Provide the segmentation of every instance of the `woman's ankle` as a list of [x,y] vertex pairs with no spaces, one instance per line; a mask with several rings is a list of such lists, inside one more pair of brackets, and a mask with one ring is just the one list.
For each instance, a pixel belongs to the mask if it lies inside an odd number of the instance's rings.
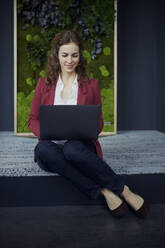
[[104,195],[104,196],[109,194],[109,190],[105,188],[102,188],[101,191],[102,195]]
[[123,191],[120,195],[125,198],[129,197],[131,193],[132,193],[127,185],[124,185],[124,187]]
[[113,210],[120,206],[122,202],[121,198],[110,190],[105,188],[101,190],[101,191],[107,202],[110,209]]
[[126,184],[124,187],[123,193],[122,191],[121,195],[126,201],[134,210],[138,210],[143,204],[144,203],[144,199],[139,195],[132,192]]
[[105,196],[113,198],[117,198],[120,199],[120,196],[119,196],[112,191],[106,188],[102,188],[101,193]]

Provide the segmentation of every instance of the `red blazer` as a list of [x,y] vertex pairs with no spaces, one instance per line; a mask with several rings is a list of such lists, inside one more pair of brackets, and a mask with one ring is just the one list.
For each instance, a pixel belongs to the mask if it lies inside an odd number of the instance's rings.
[[[52,105],[55,103],[54,102],[56,83],[52,86],[48,86],[45,82],[45,78],[40,78],[37,84],[32,102],[30,113],[28,120],[28,126],[31,131],[37,136],[39,141],[40,141],[40,133],[39,114],[39,109],[40,105]],[[78,90],[78,95],[77,104],[81,105],[83,104],[87,105],[92,104],[100,104],[101,106],[101,101],[100,90],[98,85],[98,81],[95,79],[89,79],[89,83],[80,82],[80,84]],[[100,158],[104,157],[103,156],[102,151],[100,144],[98,140],[94,140],[96,141],[93,141],[96,148],[97,153]],[[102,112],[100,118],[100,123],[99,132],[101,132],[104,124],[103,123]]]

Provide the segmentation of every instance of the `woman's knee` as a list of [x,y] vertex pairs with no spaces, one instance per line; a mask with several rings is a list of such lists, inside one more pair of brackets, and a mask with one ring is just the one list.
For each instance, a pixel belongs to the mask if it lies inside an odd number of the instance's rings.
[[[55,148],[56,146],[54,144],[52,145],[51,141],[47,140],[43,140],[45,141],[41,141],[36,145],[35,150],[35,154],[37,162],[37,163],[41,169],[45,170],[46,171],[50,171],[54,172],[54,170],[50,170],[53,168],[50,168],[50,164],[48,163],[52,162],[52,154],[54,154],[50,148],[51,147]],[[53,150],[54,152],[54,149]]]
[[48,144],[52,141],[44,140],[43,140],[39,142],[36,146],[34,150],[36,158],[38,156],[40,156],[46,152]]
[[63,151],[65,158],[69,160],[79,158],[81,153],[83,150],[84,148],[85,150],[85,146],[82,141],[76,140],[72,140],[68,141],[64,144]]

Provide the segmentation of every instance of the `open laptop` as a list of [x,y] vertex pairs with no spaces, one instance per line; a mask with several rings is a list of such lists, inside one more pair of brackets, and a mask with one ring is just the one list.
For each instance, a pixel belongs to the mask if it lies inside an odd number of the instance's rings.
[[41,140],[64,140],[77,139],[90,140],[88,139],[94,140],[98,138],[99,122],[100,118],[101,106],[99,105],[41,105],[40,108],[39,119],[40,117],[40,136]]

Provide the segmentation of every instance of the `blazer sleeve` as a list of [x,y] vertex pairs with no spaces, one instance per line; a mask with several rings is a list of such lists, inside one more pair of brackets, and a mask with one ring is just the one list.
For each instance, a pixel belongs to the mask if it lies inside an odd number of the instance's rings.
[[104,124],[102,112],[102,104],[100,90],[99,86],[98,81],[99,80],[95,79],[95,84],[94,86],[95,94],[94,98],[95,104],[101,105],[101,111],[100,118],[99,133],[101,132],[104,126]]
[[28,120],[28,125],[29,129],[33,132],[33,134],[37,136],[40,141],[40,131],[39,114],[39,110],[41,102],[41,84],[42,79],[40,78],[38,81],[34,94],[34,95],[31,106],[30,113]]

